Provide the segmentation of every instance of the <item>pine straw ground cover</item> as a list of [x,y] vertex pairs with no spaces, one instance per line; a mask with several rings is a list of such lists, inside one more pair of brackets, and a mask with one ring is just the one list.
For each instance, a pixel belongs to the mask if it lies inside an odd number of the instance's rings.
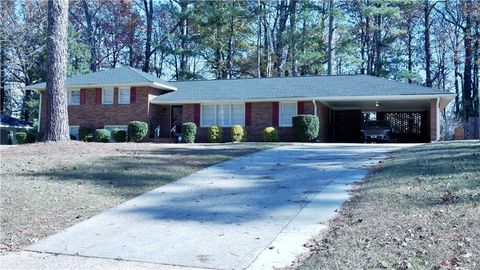
[[353,194],[352,199],[345,204],[338,217],[330,222],[329,230],[323,235],[318,237],[310,243],[311,253],[309,257],[302,259],[296,267],[302,269],[480,269],[480,142],[450,142],[428,144],[402,150],[393,154],[393,158],[382,163]]
[[75,224],[135,196],[219,162],[275,146],[274,144],[253,143],[235,144],[185,145],[138,143],[85,143],[72,141],[65,143],[43,143],[5,147],[0,149],[0,196],[1,234],[0,252],[15,250],[32,243],[46,236]]

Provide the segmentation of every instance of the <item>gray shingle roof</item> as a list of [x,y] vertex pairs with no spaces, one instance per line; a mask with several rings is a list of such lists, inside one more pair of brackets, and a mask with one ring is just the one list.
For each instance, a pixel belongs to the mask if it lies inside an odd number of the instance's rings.
[[229,100],[235,99],[242,100],[296,98],[342,97],[367,96],[410,95],[429,95],[446,94],[438,89],[431,88],[365,75],[347,75],[343,76],[322,76],[300,77],[266,78],[244,79],[196,81],[171,82],[177,89],[177,91],[166,94],[157,97],[152,101],[155,103],[181,101],[184,102],[192,101]]
[[[156,84],[161,85],[167,88],[175,88],[171,84],[152,75],[127,66],[108,70],[104,70],[87,74],[79,75],[67,78],[66,83],[69,87],[79,86],[113,85],[128,84],[132,85],[147,84]],[[29,89],[45,89],[46,85],[44,82],[26,87]]]

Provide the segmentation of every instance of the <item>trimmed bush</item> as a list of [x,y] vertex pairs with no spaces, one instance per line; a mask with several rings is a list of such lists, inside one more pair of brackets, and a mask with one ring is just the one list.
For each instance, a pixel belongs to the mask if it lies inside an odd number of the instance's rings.
[[318,136],[319,132],[319,118],[315,115],[297,115],[293,117],[293,130],[296,141],[307,142],[311,142],[315,140]]
[[138,142],[144,139],[148,133],[148,125],[146,122],[138,121],[133,121],[128,124],[128,133],[130,141]]
[[239,142],[246,141],[247,133],[245,128],[240,125],[233,125],[231,129],[231,138],[232,142]]
[[34,129],[29,129],[28,131],[27,129],[26,135],[27,133],[26,143],[35,143],[36,141],[36,135],[37,131]]
[[93,129],[85,127],[80,127],[79,130],[79,136],[81,141],[90,142],[94,141],[93,130]]
[[263,132],[263,138],[265,142],[277,142],[278,140],[278,131],[273,127],[266,127]]
[[35,135],[35,140],[36,142],[40,142],[44,140],[44,133],[42,132],[36,132]]
[[111,134],[113,138],[116,142],[126,142],[127,140],[127,131],[120,129],[114,129]]
[[213,143],[221,143],[223,140],[223,131],[222,127],[218,126],[211,126],[208,128],[208,132],[207,139],[208,137],[208,142]]
[[27,143],[27,133],[25,132],[16,132],[15,137],[18,144],[23,144]]
[[182,123],[182,142],[187,143],[194,143],[195,141],[196,133],[197,131],[197,127],[195,123],[192,122]]
[[106,129],[97,129],[95,132],[95,141],[98,142],[105,142],[105,143],[110,141],[111,134],[109,133],[111,132]]

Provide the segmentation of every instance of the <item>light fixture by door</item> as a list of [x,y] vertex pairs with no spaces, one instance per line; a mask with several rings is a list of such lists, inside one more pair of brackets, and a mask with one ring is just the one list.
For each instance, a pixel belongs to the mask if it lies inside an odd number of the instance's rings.
[[380,105],[381,104],[377,101],[375,104],[376,107],[379,107]]

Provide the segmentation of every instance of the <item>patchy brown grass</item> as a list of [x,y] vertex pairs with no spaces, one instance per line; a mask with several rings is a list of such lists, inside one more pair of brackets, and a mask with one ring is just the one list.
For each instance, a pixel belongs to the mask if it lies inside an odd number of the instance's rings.
[[214,144],[176,145],[172,144],[128,143],[119,144],[85,143],[72,141],[67,143],[42,143],[1,148],[0,153],[1,160],[0,169],[0,194],[1,234],[0,252],[15,250],[90,217],[104,210],[115,206],[124,201],[162,185],[171,182],[208,166],[242,155],[273,147],[274,144],[251,143],[239,144]]
[[452,142],[428,144],[396,152],[393,159],[388,160],[368,177],[362,186],[355,191],[353,197],[342,209],[338,217],[331,221],[329,229],[326,233],[313,241],[312,252],[308,258],[300,262],[299,269],[480,269],[480,142]]

